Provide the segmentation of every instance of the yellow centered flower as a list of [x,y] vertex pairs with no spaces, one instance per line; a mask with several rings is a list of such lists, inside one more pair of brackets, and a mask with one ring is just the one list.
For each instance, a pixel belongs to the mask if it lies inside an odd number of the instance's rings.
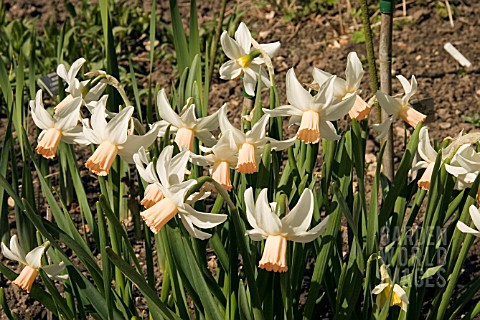
[[262,258],[259,263],[259,267],[267,270],[268,271],[281,272],[285,272],[289,269],[286,263],[286,258],[287,240],[284,236],[276,235],[269,235],[266,240],[263,254]]
[[320,138],[320,117],[319,113],[312,110],[309,110],[304,112],[301,119],[301,123],[298,131],[296,135],[298,139],[308,144],[311,143],[315,144],[319,142]]
[[212,178],[220,184],[228,191],[232,190],[232,186],[230,176],[230,164],[226,161],[216,161],[214,165],[212,174]]
[[253,144],[249,143],[243,143],[239,149],[239,153],[237,167],[238,172],[243,173],[251,174],[255,172],[257,172],[258,169],[256,164],[255,155],[255,147]]
[[118,147],[114,144],[109,141],[103,141],[98,147],[93,154],[87,161],[85,165],[89,170],[100,176],[106,176],[115,158],[118,153]]
[[47,159],[53,159],[55,156],[57,148],[61,140],[62,136],[62,132],[58,129],[54,128],[51,128],[46,130],[42,138],[39,142],[36,148],[36,152],[41,155]]
[[237,59],[237,63],[243,68],[247,68],[249,67],[252,60],[250,55],[246,55]]

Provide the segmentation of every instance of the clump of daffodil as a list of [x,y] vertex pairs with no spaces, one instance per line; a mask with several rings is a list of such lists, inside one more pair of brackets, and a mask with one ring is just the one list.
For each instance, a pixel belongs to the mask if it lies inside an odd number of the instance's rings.
[[[361,80],[364,74],[362,63],[355,52],[349,52],[347,59],[347,64],[345,72],[346,78],[345,80],[337,77],[334,82],[334,94],[335,102],[339,102],[354,96],[356,97],[354,105],[348,112],[348,113],[352,119],[361,120],[365,118],[370,112],[371,108],[359,95]],[[320,86],[333,75],[320,69],[314,68],[312,75],[316,83]]]
[[[219,111],[209,116],[198,119],[195,114],[195,105],[191,103],[192,99],[189,99],[186,106],[184,107],[182,115],[177,115],[171,106],[168,100],[164,88],[157,94],[157,105],[160,116],[163,120],[158,122],[159,128],[159,136],[163,137],[168,127],[170,127],[170,132],[175,132],[175,141],[179,147],[179,148],[184,147],[191,151],[193,150],[194,137],[196,137],[207,146],[212,146],[216,143],[216,139],[211,132],[218,128],[218,117]],[[226,107],[225,104],[222,109]]]
[[243,81],[245,92],[250,96],[255,96],[255,91],[258,75],[260,75],[262,81],[268,88],[271,84],[266,71],[260,67],[265,61],[260,57],[262,51],[272,58],[278,50],[280,46],[279,42],[258,45],[261,50],[252,48],[252,38],[249,30],[246,25],[242,21],[235,33],[235,39],[230,38],[225,30],[220,39],[222,48],[226,55],[230,60],[223,64],[220,68],[220,78],[226,80],[236,79],[243,75]]
[[191,236],[201,239],[207,239],[212,235],[195,228],[212,228],[222,223],[226,220],[227,216],[223,214],[213,214],[200,212],[191,207],[186,198],[187,192],[198,182],[195,180],[190,180],[182,182],[185,171],[185,167],[182,165],[184,160],[179,160],[178,166],[171,166],[173,149],[173,146],[167,146],[161,153],[157,161],[157,172],[159,180],[155,182],[156,187],[159,189],[163,197],[160,201],[141,213],[141,216],[152,232],[158,233],[161,228],[176,215],[178,214],[182,223]]
[[159,128],[154,125],[144,136],[130,135],[127,133],[131,117],[133,113],[133,107],[131,106],[125,108],[117,114],[107,123],[104,103],[98,103],[93,112],[90,121],[84,120],[83,132],[89,143],[97,144],[98,146],[94,153],[87,161],[85,165],[91,171],[100,176],[106,176],[117,155],[119,155],[122,159],[128,163],[133,163],[133,154],[137,152],[140,147],[148,148],[155,140],[157,136]]
[[79,71],[86,61],[84,58],[80,58],[73,62],[68,72],[64,64],[57,65],[57,75],[64,80],[68,84],[65,90],[68,94],[55,108],[55,112],[59,111],[68,103],[75,98],[79,97],[82,98],[82,104],[85,105],[93,101],[97,101],[100,97],[105,89],[106,83],[100,81],[92,86],[91,87],[92,82],[88,80],[81,81],[76,78]]
[[356,97],[357,96],[353,95],[337,103],[334,100],[334,87],[336,76],[332,76],[321,84],[316,95],[312,96],[299,82],[292,67],[287,73],[286,79],[287,95],[287,99],[290,105],[281,106],[272,110],[267,109],[263,109],[263,111],[273,117],[280,116],[292,116],[288,124],[299,124],[300,126],[296,135],[297,138],[307,144],[315,144],[319,142],[322,137],[328,140],[338,140],[340,137],[331,121],[335,121],[345,116],[355,103]]
[[234,127],[228,120],[225,109],[220,110],[219,120],[220,128],[223,134],[226,134],[229,130],[231,133],[231,137],[237,146],[238,152],[238,159],[236,169],[241,173],[251,174],[258,171],[258,166],[261,160],[262,153],[266,144],[271,143],[271,149],[280,151],[285,149],[292,145],[295,141],[295,137],[289,140],[279,141],[266,136],[266,125],[269,119],[267,114],[263,115],[253,126],[251,130],[245,133]]
[[223,133],[217,144],[212,148],[201,148],[205,155],[199,155],[191,154],[191,160],[194,164],[205,167],[211,167],[211,172],[212,178],[225,188],[227,191],[231,191],[232,187],[231,180],[231,174],[230,169],[235,169],[238,161],[238,149],[231,131]]
[[65,104],[63,108],[52,116],[43,106],[42,90],[37,91],[35,101],[30,101],[31,114],[34,122],[42,131],[39,136],[36,152],[46,158],[51,159],[55,157],[56,151],[61,140],[69,144],[78,143],[85,143],[86,141],[83,137],[83,133],[82,126],[78,125],[79,113],[82,101],[80,97],[74,98]]
[[421,122],[425,121],[426,117],[427,116],[417,111],[410,105],[409,100],[417,92],[417,82],[415,76],[412,76],[410,84],[405,77],[398,75],[397,78],[401,83],[406,94],[401,98],[396,98],[377,90],[376,96],[379,104],[382,108],[389,116],[383,123],[373,126],[380,133],[379,138],[383,138],[387,133],[390,126],[395,119],[400,118],[414,128]]
[[[399,306],[402,310],[406,312],[409,304],[408,298],[406,293],[404,289],[399,285],[393,283],[388,273],[386,266],[382,263],[380,268],[381,278],[381,283],[375,287],[372,291],[373,294],[377,295],[376,302],[378,308],[383,308],[388,302],[392,306]],[[392,290],[390,301],[388,300],[390,296]]]
[[63,263],[47,265],[48,266],[42,266],[42,257],[51,243],[47,242],[42,245],[35,248],[26,254],[22,247],[20,245],[17,236],[13,235],[10,240],[10,248],[1,243],[2,254],[7,258],[11,260],[16,261],[25,266],[18,277],[13,282],[13,283],[29,293],[38,274],[38,271],[41,267],[49,277],[55,280],[66,280],[69,275],[61,275],[64,269],[64,265]]
[[284,272],[288,271],[286,259],[287,240],[303,243],[311,242],[321,235],[325,229],[328,221],[328,217],[324,219],[321,223],[309,230],[313,214],[314,206],[314,200],[312,191],[308,189],[304,190],[297,203],[293,209],[280,219],[276,213],[276,203],[269,204],[267,196],[268,189],[262,189],[256,201],[254,199],[253,189],[251,187],[245,191],[245,200],[247,219],[253,229],[246,231],[252,240],[259,241],[266,239],[263,255],[259,263],[259,267],[268,270],[266,271]]

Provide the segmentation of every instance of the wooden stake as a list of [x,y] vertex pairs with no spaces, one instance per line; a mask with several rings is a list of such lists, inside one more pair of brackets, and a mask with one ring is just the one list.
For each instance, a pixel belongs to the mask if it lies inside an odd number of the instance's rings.
[[[379,48],[380,70],[380,88],[382,92],[391,95],[392,93],[392,36],[394,0],[380,0],[381,23],[381,27]],[[394,164],[393,160],[394,156],[393,141],[393,129],[391,125],[385,140],[386,145],[383,157],[383,171],[386,177],[391,181],[393,181],[394,173]],[[388,114],[382,114],[382,122],[388,118]]]

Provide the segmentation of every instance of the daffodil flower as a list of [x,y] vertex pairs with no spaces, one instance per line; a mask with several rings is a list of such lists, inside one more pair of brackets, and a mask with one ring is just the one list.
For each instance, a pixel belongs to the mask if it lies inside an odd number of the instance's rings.
[[295,142],[295,138],[287,140],[281,141],[266,137],[266,131],[265,127],[269,119],[267,114],[263,115],[253,126],[251,130],[245,133],[236,128],[228,121],[225,109],[220,109],[221,113],[219,116],[219,122],[221,131],[224,134],[230,131],[237,147],[239,151],[236,169],[241,173],[245,173],[250,174],[258,171],[258,166],[261,160],[261,156],[266,143],[270,142],[273,150],[283,150],[289,147]]
[[92,87],[88,89],[88,92],[84,92],[86,87],[90,80],[79,81],[76,77],[83,64],[87,61],[83,58],[79,58],[73,63],[68,71],[63,64],[58,65],[57,69],[57,73],[59,77],[63,79],[67,83],[67,87],[65,91],[70,94],[61,102],[55,107],[55,112],[59,111],[68,103],[75,98],[80,97],[82,98],[82,103],[85,105],[92,101],[98,100],[105,89],[106,85],[105,83],[101,82]]
[[19,262],[25,266],[18,277],[13,282],[13,283],[29,293],[38,274],[38,271],[41,267],[51,279],[58,280],[64,280],[68,278],[68,275],[61,275],[64,269],[64,263],[50,265],[46,266],[42,266],[42,262],[41,259],[49,244],[48,242],[31,250],[27,255],[19,243],[17,236],[13,235],[10,240],[10,248],[1,243],[2,254],[8,259]]
[[238,161],[238,149],[231,131],[226,131],[221,137],[216,145],[212,148],[201,148],[203,152],[208,153],[202,156],[200,155],[191,154],[191,160],[194,164],[205,167],[208,166],[212,167],[212,178],[225,188],[228,192],[232,189],[230,169],[235,169]]
[[78,126],[79,112],[81,105],[81,98],[79,97],[72,99],[59,111],[52,116],[44,108],[41,89],[37,92],[35,101],[30,101],[31,114],[34,122],[42,131],[39,136],[38,141],[38,145],[36,148],[36,152],[46,158],[51,159],[55,157],[56,151],[60,141],[63,141],[70,144],[75,143],[82,143],[86,142],[82,133],[82,127]]
[[[358,94],[360,85],[364,72],[361,61],[360,60],[355,52],[349,52],[347,59],[347,66],[345,72],[346,78],[345,80],[337,77],[334,82],[334,97],[336,102],[339,102],[352,96],[356,97],[354,105],[348,112],[351,118],[359,121],[365,118],[370,112],[371,108]],[[317,68],[314,68],[312,74],[315,81],[319,85],[323,84],[326,81],[333,75]]]
[[[465,144],[460,146],[454,155],[450,163],[445,165],[446,171],[456,177],[455,189],[460,190],[471,187],[476,179],[480,171],[480,153],[477,153],[473,147],[469,144]],[[480,187],[477,195],[477,199],[480,199]]]
[[388,303],[388,299],[393,285],[393,290],[390,302],[389,301],[390,306],[399,306],[402,310],[406,312],[408,307],[409,302],[407,295],[405,291],[401,286],[397,284],[393,284],[387,270],[385,265],[383,263],[380,268],[381,276],[381,283],[375,287],[372,291],[372,293],[377,295],[376,303],[379,308],[383,308],[386,303]]
[[418,182],[418,186],[424,190],[429,190],[430,186],[430,183],[436,159],[437,153],[434,149],[430,143],[429,135],[427,127],[421,127],[419,135],[418,153],[422,160],[417,162],[412,171],[416,171],[420,169],[426,169]]
[[287,99],[290,105],[281,106],[272,110],[264,109],[264,112],[274,117],[279,116],[291,116],[289,124],[300,124],[296,137],[305,143],[318,143],[321,137],[330,140],[338,140],[340,137],[331,121],[336,121],[343,117],[352,107],[357,97],[353,95],[334,105],[334,85],[336,80],[336,76],[332,76],[322,83],[316,95],[312,96],[299,82],[292,67],[287,73],[286,79],[287,95]]
[[[271,85],[265,70],[260,71],[260,66],[265,62],[260,57],[261,51],[252,48],[252,41],[251,34],[246,25],[242,22],[237,29],[235,33],[235,39],[230,38],[225,30],[222,34],[220,40],[224,53],[230,60],[223,64],[219,70],[221,79],[228,80],[236,79],[243,75],[243,81],[245,92],[250,96],[255,96],[255,91],[257,80],[259,73],[263,83],[267,86]],[[260,44],[259,47],[271,57],[275,55],[280,46],[280,42],[265,44]]]
[[116,115],[107,123],[105,116],[105,103],[100,103],[95,108],[91,117],[90,121],[84,121],[83,132],[87,140],[91,143],[99,145],[93,154],[86,162],[86,167],[91,171],[100,176],[106,176],[117,154],[125,161],[129,163],[133,163],[133,154],[137,152],[140,147],[148,148],[155,140],[157,136],[159,128],[154,125],[144,136],[130,135],[127,134],[130,119],[133,113],[133,106],[126,107]]
[[253,229],[246,231],[252,240],[259,241],[266,239],[263,255],[259,263],[259,267],[269,271],[280,272],[286,272],[288,268],[286,261],[286,256],[287,240],[303,243],[311,242],[320,236],[325,229],[328,221],[328,217],[324,219],[321,223],[307,231],[310,226],[313,214],[314,206],[314,200],[312,191],[308,189],[304,190],[297,203],[293,209],[280,219],[275,212],[276,203],[269,204],[267,196],[268,189],[262,189],[255,204],[253,190],[254,189],[250,188],[245,191],[245,200],[247,219]]
[[[140,214],[142,218],[150,229],[156,234],[161,228],[177,214],[178,214],[182,223],[191,236],[201,239],[208,239],[211,235],[196,228],[212,228],[222,223],[226,220],[227,216],[223,214],[211,214],[197,211],[187,203],[185,197],[188,191],[197,183],[196,180],[189,180],[182,183],[185,167],[181,165],[171,166],[173,147],[167,147],[161,153],[157,161],[157,170],[159,181],[155,183],[163,196],[161,200]],[[178,164],[184,161],[179,159]]]
[[[159,136],[163,136],[168,126],[170,126],[170,132],[176,132],[175,141],[179,147],[179,148],[184,147],[192,151],[193,147],[194,137],[196,137],[207,146],[213,146],[217,141],[211,132],[218,128],[218,112],[206,117],[198,119],[195,114],[195,105],[188,102],[184,109],[182,116],[177,115],[171,106],[168,100],[164,88],[157,94],[157,105],[160,116],[163,120],[158,123],[159,127],[160,127]],[[225,104],[222,108],[226,108]]]
[[140,175],[149,184],[146,188],[144,193],[145,195],[140,204],[148,209],[164,198],[164,197],[160,190],[155,183],[160,183],[157,172],[165,173],[169,178],[163,180],[167,188],[173,185],[178,184],[184,181],[185,169],[190,157],[190,152],[185,149],[173,157],[173,146],[167,146],[162,151],[161,156],[162,161],[157,160],[155,170],[154,163],[150,161],[144,148],[142,146],[138,152],[133,155],[133,158]]
[[410,84],[405,77],[398,75],[397,78],[401,83],[406,94],[401,99],[393,97],[380,91],[377,91],[376,97],[381,107],[390,117],[388,118],[381,124],[374,125],[374,128],[380,133],[379,138],[383,138],[389,130],[387,130],[395,119],[401,118],[411,126],[415,128],[419,122],[424,122],[427,116],[413,109],[409,102],[410,98],[417,92],[417,82],[415,76],[412,76]]

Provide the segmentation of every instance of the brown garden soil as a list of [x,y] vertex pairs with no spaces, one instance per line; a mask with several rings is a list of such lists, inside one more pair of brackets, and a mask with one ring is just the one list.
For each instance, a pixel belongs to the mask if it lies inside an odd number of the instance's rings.
[[[393,35],[393,72],[409,78],[414,75],[418,78],[419,87],[416,100],[433,98],[433,109],[428,111],[428,124],[431,138],[441,140],[448,136],[455,136],[462,130],[468,132],[475,129],[474,125],[465,122],[461,116],[473,116],[479,112],[480,90],[480,44],[478,40],[480,1],[472,0],[455,1],[454,27],[450,26],[448,19],[442,18],[436,8],[437,1],[419,1],[408,1],[406,17],[399,8],[396,13]],[[255,39],[261,43],[280,41],[282,46],[277,56],[273,58],[281,104],[286,104],[285,85],[285,74],[292,66],[301,82],[307,83],[312,81],[311,73],[313,66],[343,77],[348,52],[356,51],[366,67],[366,54],[365,45],[352,42],[352,32],[360,30],[360,17],[352,18],[346,6],[347,1],[338,1],[342,5],[335,5],[315,14],[300,18],[292,22],[287,22],[284,15],[269,6],[258,6],[258,1],[229,1],[227,15],[236,10],[244,13],[242,19],[249,27]],[[45,23],[53,19],[60,25],[69,15],[62,0],[6,0],[6,5],[12,18],[35,17],[40,31]],[[231,120],[239,123],[242,103],[241,84],[237,81],[224,81],[219,79],[217,68],[213,76],[210,97],[211,111],[216,110],[228,101]],[[46,312],[26,295],[0,277],[0,286],[7,287],[6,294],[13,311],[18,312],[25,318],[46,319]],[[155,60],[153,82],[169,89],[176,76],[172,61]],[[219,1],[198,1],[199,25],[212,21],[214,15],[218,15]],[[478,275],[477,271],[480,253],[474,244],[461,279],[466,282]],[[399,122],[395,130],[395,161],[398,163],[403,154],[405,137],[412,131]],[[451,43],[471,61],[472,67],[466,69],[459,66],[456,61],[442,48],[447,41]],[[374,175],[375,157],[380,145],[371,131],[367,145],[367,161],[371,164],[367,171]],[[140,43],[132,60],[141,65],[148,72],[148,54]],[[169,24],[168,1],[162,1],[157,11],[164,26]],[[366,101],[371,96],[367,69],[362,85],[362,94]],[[181,0],[179,5],[183,18],[188,19],[189,1]],[[133,5],[140,3],[146,11],[150,11],[151,1],[124,0]],[[393,80],[393,93],[402,93],[399,81]],[[373,24],[374,38],[378,41],[379,25]],[[139,243],[135,247],[140,256],[144,255],[143,246]],[[148,81],[147,76],[138,79],[139,83],[146,86]],[[351,0],[355,7],[359,4]],[[172,47],[165,49],[173,51]]]

